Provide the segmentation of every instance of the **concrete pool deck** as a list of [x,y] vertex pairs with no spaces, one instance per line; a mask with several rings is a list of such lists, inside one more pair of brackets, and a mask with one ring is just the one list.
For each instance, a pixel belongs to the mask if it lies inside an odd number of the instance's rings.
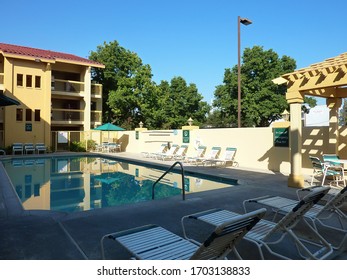
[[[100,240],[103,235],[109,233],[147,224],[157,224],[177,234],[183,236],[180,221],[182,216],[212,208],[223,208],[243,214],[242,202],[246,199],[266,195],[278,195],[290,198],[296,198],[296,189],[287,187],[288,175],[264,170],[248,170],[242,167],[232,167],[222,168],[195,166],[190,165],[184,167],[187,172],[199,173],[238,180],[238,185],[228,188],[197,193],[187,194],[185,202],[180,195],[164,199],[137,203],[133,205],[127,205],[74,213],[67,213],[47,211],[27,211],[23,210],[4,170],[0,167],[0,260],[75,260],[84,259],[101,260]],[[129,259],[130,254],[115,242],[107,240],[105,254],[107,259]],[[119,153],[112,155],[118,159],[131,159],[136,162],[144,162],[168,167],[174,162],[147,159],[138,154],[124,153]],[[246,259],[257,259],[258,255],[250,253],[254,250],[247,250]],[[334,258],[342,260],[347,260],[347,251]]]

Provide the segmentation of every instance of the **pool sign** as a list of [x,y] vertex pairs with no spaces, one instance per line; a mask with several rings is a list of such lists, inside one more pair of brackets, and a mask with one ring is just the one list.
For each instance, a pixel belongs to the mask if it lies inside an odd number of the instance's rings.
[[190,143],[190,131],[188,130],[183,130],[183,143]]
[[289,129],[287,128],[274,128],[274,146],[277,147],[289,147]]
[[26,123],[25,126],[25,131],[32,131],[32,124],[30,123]]

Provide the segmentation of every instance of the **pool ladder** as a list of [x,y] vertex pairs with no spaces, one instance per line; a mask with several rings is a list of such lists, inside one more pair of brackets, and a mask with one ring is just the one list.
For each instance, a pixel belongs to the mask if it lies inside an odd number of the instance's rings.
[[184,176],[184,171],[183,164],[181,162],[177,161],[166,171],[165,171],[163,175],[159,177],[153,185],[152,188],[152,199],[153,201],[155,196],[154,194],[154,190],[157,183],[167,174],[177,165],[181,165],[180,166],[182,181],[182,200],[185,200],[185,193]]

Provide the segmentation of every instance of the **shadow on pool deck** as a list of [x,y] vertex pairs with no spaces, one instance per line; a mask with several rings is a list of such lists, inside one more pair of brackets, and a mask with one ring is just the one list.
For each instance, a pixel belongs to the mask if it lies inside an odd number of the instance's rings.
[[[247,170],[240,168],[218,168],[187,166],[184,170],[191,172],[209,174],[238,180],[239,184],[229,188],[197,193],[188,194],[185,201],[179,196],[153,201],[142,202],[131,205],[120,206],[75,213],[68,213],[45,211],[24,211],[21,207],[13,189],[10,185],[6,173],[0,167],[0,259],[18,260],[33,259],[40,260],[101,259],[100,246],[100,239],[104,234],[147,224],[157,224],[177,234],[182,235],[180,220],[182,216],[192,213],[212,208],[222,208],[237,212],[243,213],[242,204],[243,200],[268,194],[284,196],[290,198],[296,198],[295,189],[287,187],[287,175],[267,171]],[[107,240],[105,254],[107,259],[129,259],[130,255],[120,246],[116,242]],[[131,158],[137,162],[148,161],[142,158],[137,154],[122,153],[114,155],[119,158]],[[257,254],[247,254],[248,259],[258,259]],[[347,259],[347,253],[340,254],[336,259]],[[166,162],[152,161],[156,164],[169,165],[173,162]],[[251,253],[253,250],[246,249]]]

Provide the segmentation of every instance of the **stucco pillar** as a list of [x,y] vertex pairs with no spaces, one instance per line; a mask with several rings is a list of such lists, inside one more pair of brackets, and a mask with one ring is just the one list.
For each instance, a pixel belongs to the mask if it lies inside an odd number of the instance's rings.
[[290,106],[290,154],[291,168],[291,172],[288,179],[288,187],[304,188],[304,177],[302,174],[302,131],[301,108],[301,103],[291,103]]
[[191,123],[187,126],[182,126],[182,144],[187,145],[188,145],[187,155],[196,156],[196,152],[195,152],[199,145],[202,145],[202,139],[200,139],[199,132],[199,126],[192,125],[193,121],[191,118]]
[[91,128],[91,67],[87,67],[85,70],[84,81],[84,106],[83,115],[84,113],[83,120],[83,130],[85,131],[89,131]]
[[142,134],[143,132],[147,132],[147,128],[143,127],[143,123],[141,121],[138,128],[135,128],[135,136],[137,152],[142,153],[140,152],[146,151],[145,146],[145,142],[143,138],[144,138]]
[[328,98],[326,101],[327,106],[329,109],[329,139],[328,150],[323,152],[333,154],[338,154],[339,134],[339,129],[338,131],[339,125],[338,119],[339,113],[339,109],[341,106],[342,102],[341,98]]

